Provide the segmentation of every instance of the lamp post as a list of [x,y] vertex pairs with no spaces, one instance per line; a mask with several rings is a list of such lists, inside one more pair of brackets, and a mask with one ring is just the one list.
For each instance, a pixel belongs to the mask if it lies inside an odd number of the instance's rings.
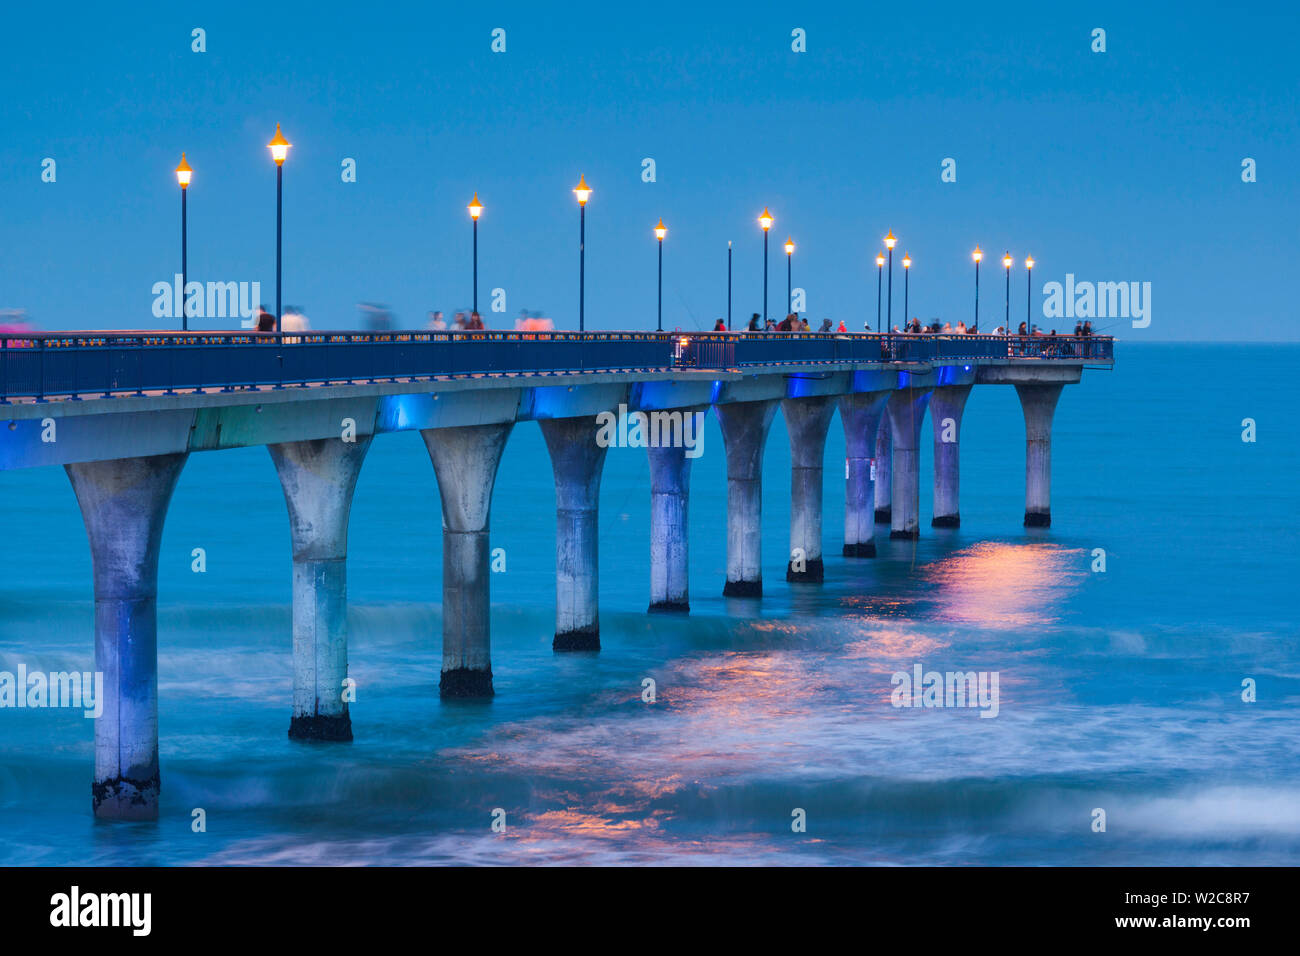
[[732,331],[732,241],[728,240],[727,270],[727,327],[728,331]]
[[792,255],[795,247],[792,238],[788,237],[784,246],[787,256],[787,314],[793,312],[792,293]]
[[181,248],[182,270],[181,296],[182,326],[183,330],[188,330],[187,322],[188,316],[186,305],[187,267],[187,188],[192,178],[192,170],[186,161],[185,152],[175,172],[181,189]]
[[910,267],[912,263],[910,256],[905,252],[902,262],[904,270],[904,281],[905,285],[904,292],[904,301],[905,305],[904,310],[904,320],[905,324],[909,321],[908,317],[909,313],[909,285]]
[[483,209],[475,191],[472,201],[467,208],[471,216],[473,224],[473,312],[478,313],[477,292],[478,294],[477,269],[477,229],[478,221]]
[[657,331],[662,332],[662,292],[663,242],[667,231],[661,217],[654,231],[657,239],[658,251],[658,300],[657,323]]
[[[1004,255],[1003,262],[1006,275],[1005,323],[1009,331],[1009,306],[1010,270],[1013,263],[1013,260],[1008,250]],[[1032,329],[1027,326],[1027,332],[1032,333]]]
[[973,253],[973,257],[975,264],[975,315],[974,324],[978,329],[979,285],[979,267],[983,254],[977,245]]
[[268,144],[277,167],[277,201],[276,224],[276,299],[275,332],[279,332],[281,328],[281,274],[282,252],[282,177],[283,167],[290,144],[283,136],[278,122],[273,140]]
[[886,246],[888,251],[888,261],[889,275],[887,301],[887,323],[892,329],[892,252],[897,240],[890,230],[884,240]]
[[758,221],[764,233],[763,296],[763,318],[765,326],[768,316],[768,234],[774,220],[766,206]]
[[1026,325],[1027,332],[1033,332],[1030,325],[1032,306],[1032,269],[1035,263],[1033,258],[1030,256],[1026,258],[1025,265],[1027,272],[1027,296],[1026,300],[1027,308],[1026,314],[1027,318]]
[[878,254],[876,258],[876,262],[878,269],[878,290],[877,313],[877,332],[883,334],[884,330],[881,325],[881,321],[883,269],[886,260],[883,254]]
[[585,205],[592,191],[585,183],[585,176],[580,174],[580,183],[573,189],[580,206],[580,327],[579,331],[585,331]]

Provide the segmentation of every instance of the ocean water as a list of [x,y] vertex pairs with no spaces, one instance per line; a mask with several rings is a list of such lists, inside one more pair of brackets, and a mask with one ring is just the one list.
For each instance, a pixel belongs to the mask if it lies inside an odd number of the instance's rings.
[[[373,444],[356,490],[349,541],[350,673],[359,682],[352,745],[290,742],[290,553],[285,506],[267,451],[257,448],[191,455],[174,498],[163,539],[159,608],[161,815],[157,823],[97,824],[90,815],[93,722],[70,710],[0,710],[0,864],[674,864],[1294,864],[1300,861],[1300,633],[1294,603],[1300,572],[1300,426],[1291,410],[1300,346],[1120,345],[1114,371],[1090,371],[1063,394],[1054,425],[1052,529],[1023,529],[1023,425],[1013,388],[977,387],[964,413],[960,530],[930,530],[929,453],[922,454],[922,538],[914,543],[879,538],[876,560],[841,559],[844,440],[837,416],[825,452],[824,585],[787,585],[789,450],[781,418],[773,425],[765,460],[763,601],[724,599],[726,467],[715,416],[691,473],[691,616],[648,616],[648,469],[644,450],[612,449],[606,460],[600,512],[601,653],[554,654],[554,482],[537,425],[515,428],[495,488],[491,543],[506,550],[507,570],[492,577],[492,653],[497,697],[485,704],[439,701],[441,557],[438,497],[433,471],[417,433],[380,436]],[[93,670],[91,559],[70,485],[61,468],[0,473],[0,670]],[[921,665],[932,671],[997,671],[1000,712],[891,706],[891,674]],[[190,571],[192,548],[207,549],[207,573]],[[206,810],[207,832],[191,831],[193,809]],[[1242,419],[1256,420],[1257,441],[1242,442]],[[657,701],[641,701],[643,678],[656,681]],[[1106,832],[1093,832],[1093,809],[1106,810]],[[1257,701],[1242,701],[1243,680],[1255,681]],[[505,833],[491,829],[495,809],[505,810]],[[1092,571],[1096,548],[1105,549],[1106,571]],[[806,813],[806,832],[792,831],[795,810]]]

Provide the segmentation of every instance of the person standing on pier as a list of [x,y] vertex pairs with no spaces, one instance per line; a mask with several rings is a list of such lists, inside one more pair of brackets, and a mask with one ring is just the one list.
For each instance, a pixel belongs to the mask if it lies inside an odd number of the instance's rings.
[[722,318],[718,318],[715,323],[713,331],[718,332],[723,332],[727,331],[727,329],[724,321]]
[[748,331],[753,332],[763,331],[764,329],[760,326],[759,315],[758,313],[753,313],[748,325]]

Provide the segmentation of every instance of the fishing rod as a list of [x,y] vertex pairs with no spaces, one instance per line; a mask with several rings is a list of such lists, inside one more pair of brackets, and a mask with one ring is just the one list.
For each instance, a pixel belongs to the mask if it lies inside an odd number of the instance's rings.
[[681,303],[688,313],[695,327],[695,331],[703,331],[697,318],[682,293],[679,287],[676,291]]
[[1094,334],[1105,331],[1118,325],[1123,324],[1124,319],[1110,324],[1104,327],[1098,328],[1093,330]]

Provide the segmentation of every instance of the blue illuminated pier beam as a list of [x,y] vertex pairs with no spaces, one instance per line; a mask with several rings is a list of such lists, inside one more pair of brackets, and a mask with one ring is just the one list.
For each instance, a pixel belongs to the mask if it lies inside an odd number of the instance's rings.
[[95,769],[91,800],[95,816],[108,819],[148,820],[157,818],[161,780],[158,755],[157,626],[157,579],[162,531],[169,503],[188,454],[181,453],[69,463],[65,466],[80,506],[91,548],[95,603],[95,670],[103,675],[103,711],[94,722]]
[[[933,515],[931,523],[933,527],[955,528],[960,526],[959,489],[961,419],[974,383],[960,384],[942,384],[931,392],[930,407],[933,436]],[[966,376],[950,376],[957,379]]]
[[[353,737],[345,682],[348,676],[347,635],[347,533],[353,494],[372,436],[348,433],[346,439],[342,430],[339,437],[272,444],[268,446],[284,494],[289,515],[293,561],[293,645],[294,669],[293,709],[289,732],[291,739],[349,741]],[[363,429],[372,425],[373,418],[363,419]]]
[[598,440],[601,424],[595,415],[540,419],[539,423],[553,464],[557,518],[556,551],[556,621],[553,648],[558,651],[594,651],[600,648],[598,601],[598,509],[600,484],[608,445]]
[[[873,466],[881,423],[885,416],[885,406],[892,389],[893,383],[887,388],[859,391],[838,397],[838,407],[845,436],[846,455],[845,472],[845,527],[842,553],[844,557],[870,558],[876,555],[874,536],[876,494],[874,485]],[[896,385],[897,373],[880,373],[882,385],[891,380]]]

